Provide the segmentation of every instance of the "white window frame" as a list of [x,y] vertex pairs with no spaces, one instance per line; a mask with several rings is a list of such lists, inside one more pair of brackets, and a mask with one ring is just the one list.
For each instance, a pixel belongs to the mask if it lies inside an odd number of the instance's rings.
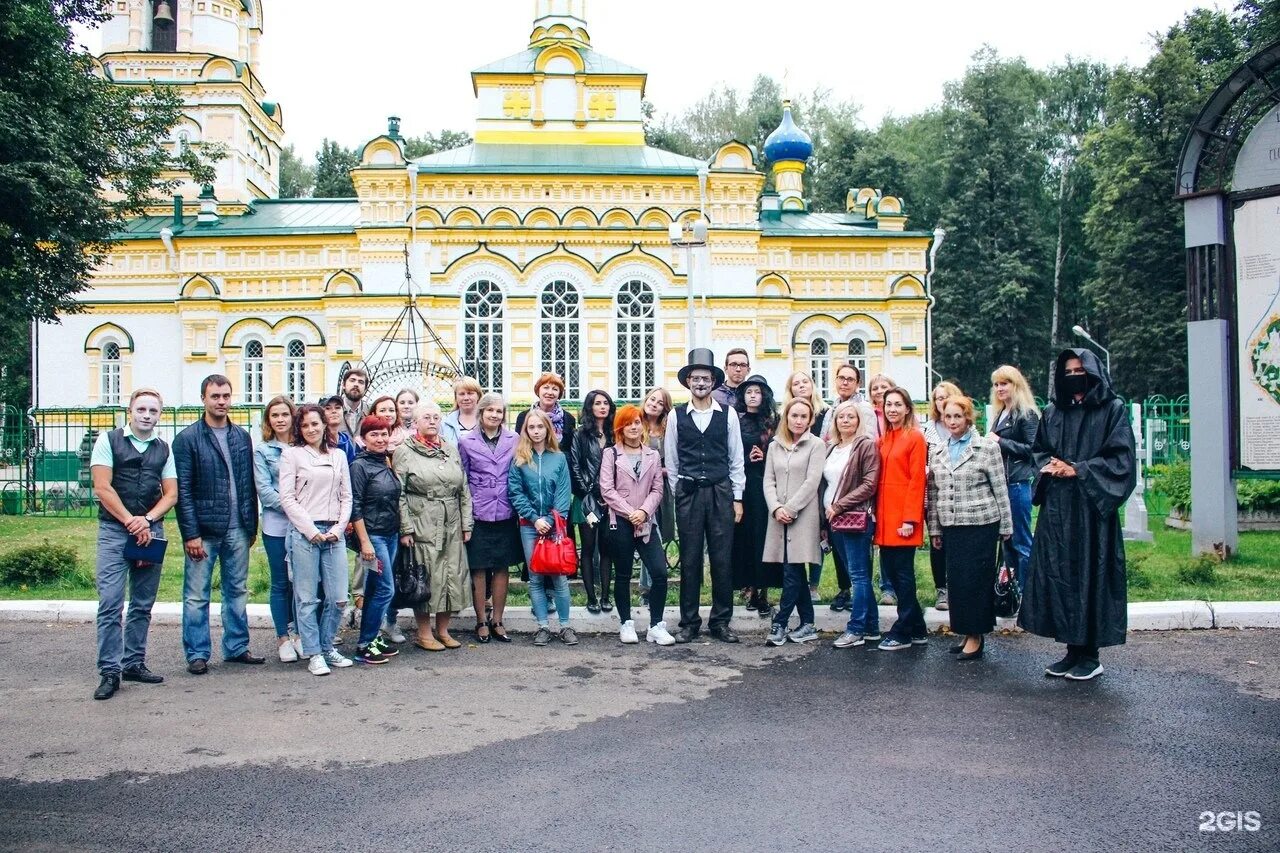
[[[242,350],[242,362],[243,398],[245,403],[251,405],[262,405],[265,401],[265,347],[262,341],[252,337],[244,343]],[[250,355],[251,349],[256,344],[258,356]]]
[[497,393],[504,393],[505,377],[504,365],[505,351],[505,295],[500,285],[493,278],[481,277],[470,283],[463,291],[462,355],[465,373],[478,381],[482,388]]
[[[868,381],[867,368],[868,364],[867,341],[863,338],[856,336],[849,340],[846,346],[846,363],[854,365],[860,371],[860,381],[864,387]],[[859,348],[861,352],[854,352]]]
[[616,395],[618,399],[641,400],[649,389],[657,386],[657,343],[656,339],[658,298],[654,288],[642,279],[629,279],[619,286],[615,301],[616,339],[615,351],[616,363]]
[[822,400],[831,399],[831,340],[821,334],[811,339],[809,365],[816,392]]
[[[285,393],[296,403],[300,404],[306,401],[307,391],[307,371],[306,344],[304,340],[295,337],[287,340],[284,345]],[[300,355],[293,355],[295,345],[302,350]]]
[[122,395],[122,348],[116,340],[107,340],[101,345],[99,396],[99,404],[105,406],[120,406]]
[[581,293],[574,283],[564,278],[556,278],[545,285],[539,294],[539,329],[541,342],[540,353],[541,371],[555,373],[562,378],[566,386],[564,398],[568,400],[581,399],[581,367],[582,363],[581,324],[583,301]]

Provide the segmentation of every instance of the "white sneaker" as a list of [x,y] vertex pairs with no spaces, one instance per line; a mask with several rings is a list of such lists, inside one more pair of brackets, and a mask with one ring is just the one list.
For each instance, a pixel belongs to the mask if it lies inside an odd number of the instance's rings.
[[316,676],[325,676],[329,675],[331,671],[325,660],[325,656],[317,654],[311,657],[308,665],[308,669],[310,673]]
[[300,636],[296,635],[291,635],[290,640],[295,650],[298,660],[300,660],[304,657],[303,646]]
[[646,637],[648,642],[657,644],[661,646],[670,646],[676,643],[675,639],[669,633],[664,622],[659,622],[654,624],[648,629]]
[[624,644],[634,644],[638,643],[638,639],[633,620],[628,620],[622,623],[620,631],[620,641]]
[[298,653],[294,646],[291,638],[285,637],[282,642],[279,642],[278,649],[278,656],[280,661],[286,663],[298,662],[299,657]]
[[335,649],[330,651],[324,656],[327,663],[334,667],[343,668],[352,666],[353,662]]
[[402,644],[407,641],[407,637],[401,630],[395,621],[387,620],[384,624],[384,631],[392,643],[398,644]]

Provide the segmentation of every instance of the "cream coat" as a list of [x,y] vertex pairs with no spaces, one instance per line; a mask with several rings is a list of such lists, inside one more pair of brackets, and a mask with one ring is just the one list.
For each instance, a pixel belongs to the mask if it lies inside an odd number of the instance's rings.
[[[784,535],[786,539],[786,561],[793,564],[822,562],[823,558],[819,545],[822,508],[818,496],[827,454],[825,443],[807,431],[793,448],[787,448],[775,437],[770,443],[765,462],[764,492],[769,514],[763,557],[763,562],[780,563],[784,562]],[[797,515],[796,520],[787,526],[776,520],[775,511],[784,506]]]
[[414,557],[428,568],[431,584],[430,613],[454,613],[471,606],[472,593],[463,534],[473,529],[471,498],[457,449],[446,441],[437,448],[428,448],[415,438],[409,438],[393,453],[393,467],[401,485],[400,507],[401,534],[414,536]]

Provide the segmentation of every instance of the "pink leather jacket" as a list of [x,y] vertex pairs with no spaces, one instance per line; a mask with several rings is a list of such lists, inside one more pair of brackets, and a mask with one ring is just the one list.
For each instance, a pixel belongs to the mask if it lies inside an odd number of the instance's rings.
[[616,445],[603,450],[599,480],[601,496],[609,509],[609,521],[611,526],[616,523],[617,515],[627,516],[636,509],[644,510],[649,520],[635,530],[635,537],[647,542],[651,532],[656,524],[655,515],[661,502],[664,487],[661,457],[657,451],[646,445],[641,448],[641,467],[638,477],[627,455]]

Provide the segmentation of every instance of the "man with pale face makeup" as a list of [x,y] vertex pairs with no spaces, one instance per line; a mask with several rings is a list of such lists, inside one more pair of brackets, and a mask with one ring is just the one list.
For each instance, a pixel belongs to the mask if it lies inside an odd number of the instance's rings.
[[[130,398],[128,426],[99,434],[90,459],[94,492],[99,502],[99,529],[95,578],[100,599],[97,617],[99,685],[93,696],[100,701],[111,698],[124,680],[148,684],[160,684],[164,678],[149,671],[145,663],[147,635],[161,572],[160,564],[124,559],[124,548],[132,538],[140,547],[163,535],[163,516],[177,501],[177,477],[174,459],[168,444],[155,433],[163,405],[159,393],[151,389],[137,389]],[[122,614],[127,582],[130,588],[128,617],[122,632]]]
[[709,621],[711,636],[725,642],[739,642],[729,625],[733,610],[733,583],[731,563],[733,529],[744,513],[742,501],[746,482],[742,440],[736,411],[713,400],[712,391],[724,378],[711,350],[701,348],[690,351],[689,364],[678,372],[678,380],[690,390],[692,400],[675,408],[669,418],[664,439],[664,456],[667,462],[669,487],[674,491],[681,557],[680,629],[675,636],[676,643],[688,643],[698,636],[701,625],[699,603],[702,584],[704,545],[708,553],[711,567],[712,604]]

